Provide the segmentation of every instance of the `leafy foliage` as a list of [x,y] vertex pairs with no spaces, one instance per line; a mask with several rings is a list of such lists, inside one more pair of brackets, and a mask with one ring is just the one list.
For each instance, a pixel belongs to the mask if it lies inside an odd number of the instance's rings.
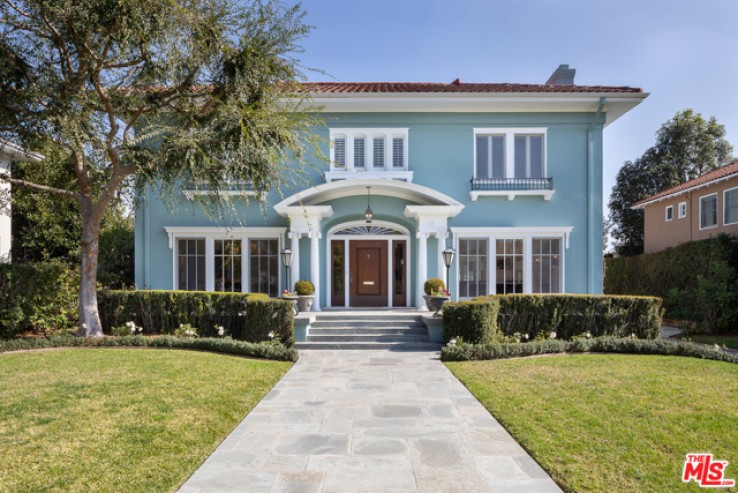
[[79,273],[60,262],[47,262],[35,264],[0,264],[0,338],[14,337],[28,331],[48,333],[52,331],[70,329],[76,325],[76,306],[77,302],[75,285],[78,281]]
[[494,341],[498,332],[498,315],[500,304],[497,298],[491,297],[459,302],[448,302],[444,304],[443,311],[444,342],[448,343],[451,339],[460,338],[464,341],[474,344],[479,343],[486,343]]
[[424,291],[426,295],[431,295],[445,290],[445,284],[443,280],[439,278],[430,278],[425,281],[424,286]]
[[315,291],[315,288],[312,282],[308,280],[298,280],[294,285],[294,289],[297,294],[305,296],[306,295],[313,295]]
[[442,361],[461,361],[488,360],[532,356],[541,354],[595,352],[608,353],[653,354],[690,357],[728,362],[738,364],[738,355],[726,352],[720,349],[710,346],[688,342],[675,342],[658,339],[654,340],[648,340],[633,338],[621,338],[609,336],[605,336],[591,339],[579,338],[569,342],[552,340],[548,341],[536,341],[525,343],[493,344],[460,344],[453,346],[446,346],[442,349],[441,356]]
[[299,7],[285,7],[277,0],[258,1],[200,0],[193,2],[121,2],[117,0],[21,0],[0,2],[0,137],[28,148],[55,148],[69,159],[58,161],[59,175],[72,181],[52,186],[18,178],[3,178],[18,186],[26,186],[79,202],[79,237],[81,268],[80,315],[88,336],[103,334],[97,310],[96,288],[100,227],[106,211],[121,189],[131,185],[141,191],[147,186],[165,195],[180,186],[204,188],[214,193],[199,196],[211,214],[229,209],[218,192],[236,185],[261,193],[302,179],[301,171],[287,172],[286,162],[303,163],[312,152],[317,138],[309,130],[315,121],[307,112],[297,83],[303,78],[295,55],[301,52],[299,42],[310,30]]
[[618,173],[609,202],[611,228],[611,234],[617,243],[616,250],[620,255],[633,255],[643,252],[643,211],[630,209],[634,203],[647,197],[700,176],[733,161],[731,144],[725,139],[725,129],[713,116],[706,120],[699,114],[690,109],[679,111],[672,119],[663,124],[657,133],[655,145],[647,150],[642,156],[634,161],[627,161]]
[[13,351],[68,347],[144,347],[164,349],[185,349],[237,355],[283,361],[298,361],[298,351],[280,344],[254,343],[239,341],[228,338],[184,338],[167,335],[157,337],[131,336],[96,338],[84,338],[68,336],[56,336],[48,338],[35,338],[0,340],[0,353]]
[[612,294],[648,294],[663,297],[667,316],[671,318],[700,322],[703,330],[709,333],[719,332],[738,325],[738,238],[727,235],[720,235],[713,238],[687,243],[659,252],[628,257],[606,259],[605,280],[604,284],[605,292]]
[[143,334],[177,334],[183,324],[196,329],[199,337],[217,337],[220,327],[233,338],[254,342],[270,341],[274,339],[289,346],[293,345],[293,324],[294,318],[291,302],[271,298],[261,294],[178,291],[149,291],[145,290],[127,291],[102,290],[98,293],[102,322],[106,331],[132,321],[138,326],[143,326]]

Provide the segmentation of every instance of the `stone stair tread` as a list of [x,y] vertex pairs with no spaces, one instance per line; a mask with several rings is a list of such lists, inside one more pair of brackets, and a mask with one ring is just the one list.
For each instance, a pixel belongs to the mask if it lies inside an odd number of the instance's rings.
[[436,351],[440,349],[441,345],[436,343],[422,342],[407,342],[393,343],[389,342],[381,343],[356,342],[340,343],[320,342],[318,343],[310,342],[298,343],[294,347],[299,350],[385,350],[408,351],[418,350],[429,351]]

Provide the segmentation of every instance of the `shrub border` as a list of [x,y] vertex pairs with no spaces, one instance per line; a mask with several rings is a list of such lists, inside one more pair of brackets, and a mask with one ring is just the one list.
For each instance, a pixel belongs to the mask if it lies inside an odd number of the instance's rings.
[[544,354],[609,353],[634,354],[646,354],[691,357],[738,364],[738,354],[731,353],[705,345],[683,341],[648,340],[631,338],[621,338],[606,336],[589,339],[576,339],[570,342],[554,340],[546,341],[535,341],[526,343],[476,344],[465,344],[443,347],[441,353],[441,361],[476,361],[524,357]]
[[90,338],[85,338],[69,336],[59,336],[47,338],[0,340],[0,354],[21,351],[56,348],[112,348],[121,347],[167,349],[195,350],[220,354],[244,356],[262,359],[295,362],[298,358],[298,353],[295,349],[286,347],[282,345],[252,343],[230,339],[202,338],[180,338],[166,335],[153,338],[140,336],[133,336]]

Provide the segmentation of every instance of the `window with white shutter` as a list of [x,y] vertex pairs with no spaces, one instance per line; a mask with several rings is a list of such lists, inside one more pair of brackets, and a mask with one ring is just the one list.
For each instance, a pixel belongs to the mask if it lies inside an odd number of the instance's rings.
[[365,167],[365,137],[354,137],[354,167],[363,168]]
[[514,141],[515,145],[514,155],[515,157],[515,178],[544,178],[544,140],[542,135],[515,135]]
[[404,168],[404,139],[401,137],[394,137],[393,140],[392,159],[392,163],[394,168]]
[[478,135],[476,139],[476,178],[505,178],[505,139],[504,135]]
[[384,137],[374,137],[373,142],[373,168],[384,168],[385,164],[385,154]]
[[333,162],[335,166],[342,167],[346,166],[346,137],[336,137],[334,140],[334,157]]

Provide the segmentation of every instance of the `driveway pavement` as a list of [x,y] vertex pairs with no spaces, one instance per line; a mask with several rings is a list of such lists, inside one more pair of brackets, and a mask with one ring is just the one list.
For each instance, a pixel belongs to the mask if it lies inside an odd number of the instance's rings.
[[298,362],[180,489],[181,493],[241,492],[348,493],[371,492],[461,492],[466,493],[487,492],[544,493],[561,491],[551,479],[441,363],[436,352],[344,351],[303,351]]

